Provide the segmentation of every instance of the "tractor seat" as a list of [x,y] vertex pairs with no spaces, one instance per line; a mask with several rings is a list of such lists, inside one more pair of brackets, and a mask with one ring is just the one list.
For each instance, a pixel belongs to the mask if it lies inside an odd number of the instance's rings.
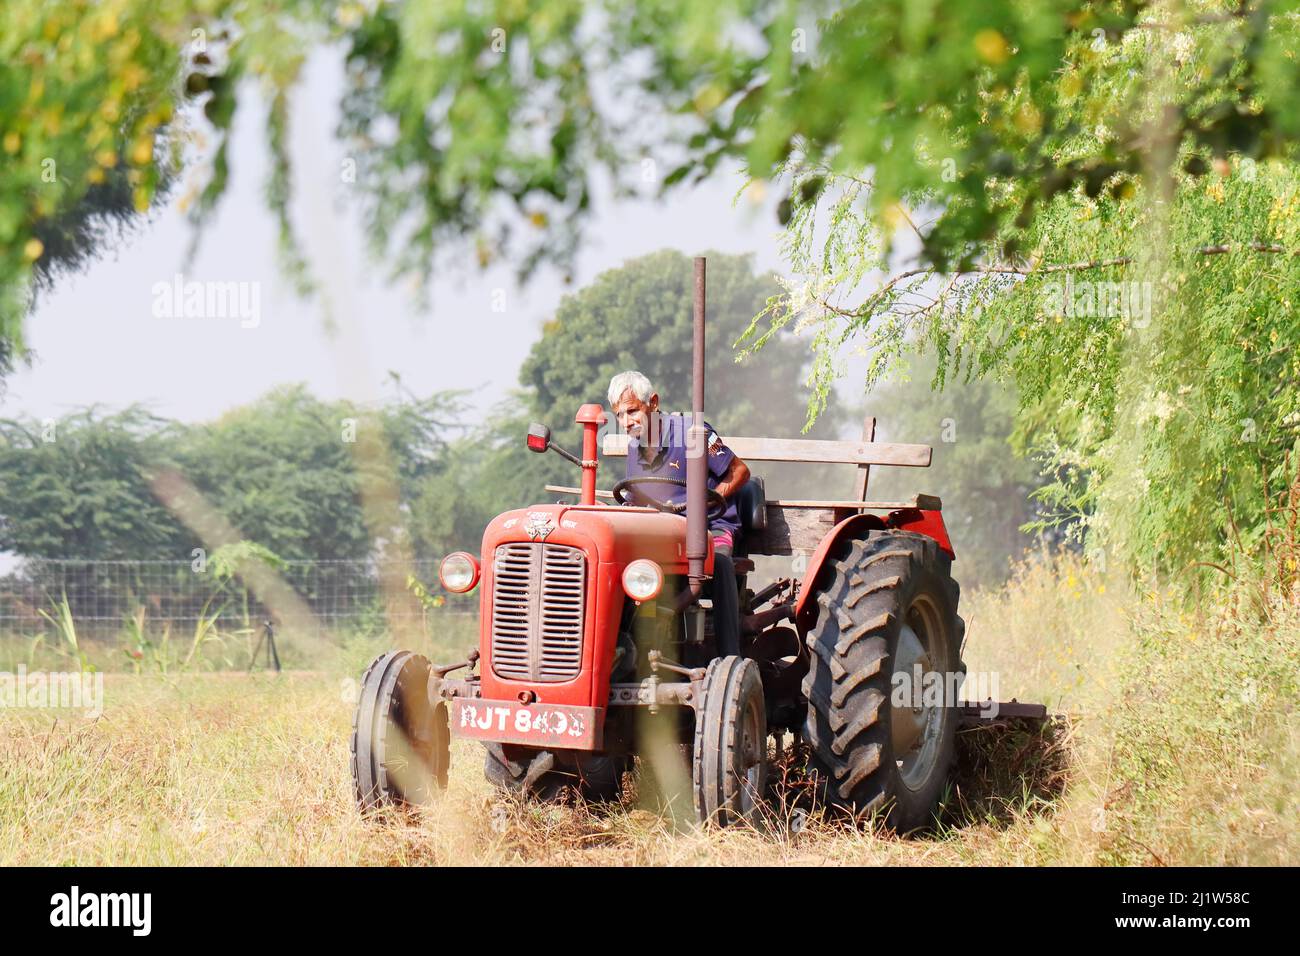
[[737,511],[743,532],[766,530],[766,501],[764,480],[757,476],[751,476],[737,493]]

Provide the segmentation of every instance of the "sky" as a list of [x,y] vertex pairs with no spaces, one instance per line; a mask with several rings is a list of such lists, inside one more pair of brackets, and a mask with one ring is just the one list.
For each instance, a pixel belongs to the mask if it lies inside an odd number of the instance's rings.
[[[281,384],[303,382],[319,397],[370,400],[383,396],[392,371],[417,395],[444,389],[472,389],[469,402],[476,418],[515,387],[519,366],[563,295],[624,261],[663,248],[753,253],[758,269],[781,270],[773,197],[732,203],[743,182],[738,169],[666,200],[598,201],[568,287],[557,270],[544,268],[522,289],[509,265],[482,271],[470,263],[472,248],[459,249],[466,267],[434,279],[430,308],[421,309],[409,289],[387,283],[383,266],[364,251],[360,210],[348,207],[340,173],[346,149],[331,137],[342,76],[338,57],[323,52],[308,63],[291,115],[295,194],[293,214],[316,275],[322,278],[329,305],[296,297],[277,265],[275,225],[261,197],[267,166],[259,110],[240,108],[232,141],[231,181],[216,218],[205,230],[198,257],[182,274],[192,228],[177,206],[179,188],[152,222],[79,275],[65,277],[39,302],[26,330],[37,360],[9,377],[0,405],[2,416],[56,417],[73,408],[98,403],[115,408],[142,402],[161,415],[186,421],[208,420]],[[248,309],[228,319],[157,315],[160,288],[181,281],[242,282]],[[504,295],[505,311],[493,311],[494,298]]]

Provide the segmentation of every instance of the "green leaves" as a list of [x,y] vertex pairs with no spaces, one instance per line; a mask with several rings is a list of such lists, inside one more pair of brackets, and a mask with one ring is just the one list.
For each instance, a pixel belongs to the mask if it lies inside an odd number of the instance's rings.
[[79,0],[56,3],[14,0],[0,14],[0,284],[8,293],[0,303],[0,334],[12,347],[21,341],[20,318],[29,304],[32,281],[46,281],[63,268],[76,268],[92,252],[113,238],[114,229],[150,207],[168,186],[173,169],[168,143],[178,98],[177,84],[182,43],[191,19],[191,4],[156,4],[132,0],[97,3]]
[[[875,243],[815,242],[816,209],[797,209],[787,239],[801,274],[769,308],[771,328],[794,322],[818,328],[820,389],[833,381],[831,359],[849,340],[861,343],[872,357],[868,385],[878,382],[911,352],[931,352],[938,360],[937,385],[957,376],[1004,375],[1018,385],[1020,405],[1017,443],[1042,460],[1052,480],[1036,493],[1045,511],[1038,527],[1062,522],[1090,534],[1090,544],[1131,568],[1187,574],[1199,562],[1228,560],[1231,551],[1257,551],[1269,532],[1266,509],[1295,477],[1283,464],[1300,450],[1300,258],[1300,167],[1287,161],[1259,164],[1242,157],[1214,165],[1204,177],[1180,176],[1169,203],[1153,204],[1146,190],[1106,190],[1091,198],[1082,184],[1050,201],[1021,235],[1034,258],[986,258],[964,273],[945,275],[923,270],[892,271]],[[833,231],[842,237],[871,229],[865,212],[823,201]],[[863,292],[858,289],[872,268],[891,276]],[[851,197],[858,184],[832,179],[829,187]]]

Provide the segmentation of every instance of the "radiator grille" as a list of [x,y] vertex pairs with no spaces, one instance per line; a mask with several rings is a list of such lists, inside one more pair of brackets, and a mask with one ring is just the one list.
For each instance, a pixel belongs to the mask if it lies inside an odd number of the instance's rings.
[[578,676],[581,661],[586,562],[583,552],[577,548],[541,542],[516,542],[499,546],[495,551],[492,611],[492,663],[495,674],[504,679],[538,682],[561,682]]

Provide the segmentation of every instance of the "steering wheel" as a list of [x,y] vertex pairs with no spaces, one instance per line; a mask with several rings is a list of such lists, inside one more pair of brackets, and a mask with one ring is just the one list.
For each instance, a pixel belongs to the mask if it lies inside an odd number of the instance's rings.
[[[621,480],[612,487],[612,494],[618,505],[627,505],[631,502],[625,493],[630,490],[639,503],[644,504],[666,513],[682,515],[686,509],[685,503],[676,503],[664,502],[636,489],[638,485],[661,484],[686,488],[686,482],[682,479],[660,476],[639,476]],[[707,519],[711,521],[721,518],[728,508],[728,501],[714,489],[706,489],[706,500],[708,504]]]

